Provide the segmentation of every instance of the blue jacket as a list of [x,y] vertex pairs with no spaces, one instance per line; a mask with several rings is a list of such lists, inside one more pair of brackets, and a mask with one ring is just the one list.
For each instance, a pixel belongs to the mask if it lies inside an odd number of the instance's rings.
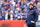
[[36,22],[38,19],[38,14],[37,9],[30,10],[29,8],[27,15],[26,22],[27,24],[31,24],[31,20],[32,21]]

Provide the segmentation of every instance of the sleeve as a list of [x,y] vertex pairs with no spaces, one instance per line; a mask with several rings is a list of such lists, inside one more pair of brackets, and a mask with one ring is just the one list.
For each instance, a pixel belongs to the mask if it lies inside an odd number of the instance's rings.
[[35,23],[38,19],[38,13],[37,8],[34,13],[35,17]]
[[[26,24],[27,22],[27,17],[25,22]],[[27,13],[27,15],[29,11],[28,9]]]

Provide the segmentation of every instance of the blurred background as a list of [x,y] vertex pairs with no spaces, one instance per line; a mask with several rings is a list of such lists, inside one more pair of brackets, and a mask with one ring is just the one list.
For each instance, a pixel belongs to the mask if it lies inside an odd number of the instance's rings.
[[40,0],[0,0],[0,20],[26,20],[27,16],[27,14],[30,2],[31,3],[33,3],[35,7],[36,10],[37,8],[39,15],[38,16],[38,20],[40,20]]

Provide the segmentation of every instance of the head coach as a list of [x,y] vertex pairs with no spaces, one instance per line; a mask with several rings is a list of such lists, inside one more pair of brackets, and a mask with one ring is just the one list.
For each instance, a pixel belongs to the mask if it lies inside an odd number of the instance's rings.
[[26,21],[28,27],[36,27],[36,22],[38,19],[38,13],[36,7],[34,10],[34,4],[31,3],[30,2],[28,11]]

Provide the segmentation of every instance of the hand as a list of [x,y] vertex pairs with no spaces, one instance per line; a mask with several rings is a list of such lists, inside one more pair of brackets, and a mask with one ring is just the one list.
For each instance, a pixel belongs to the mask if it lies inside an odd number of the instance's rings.
[[31,21],[31,23],[35,23],[35,21]]
[[32,22],[35,24],[37,22]]

